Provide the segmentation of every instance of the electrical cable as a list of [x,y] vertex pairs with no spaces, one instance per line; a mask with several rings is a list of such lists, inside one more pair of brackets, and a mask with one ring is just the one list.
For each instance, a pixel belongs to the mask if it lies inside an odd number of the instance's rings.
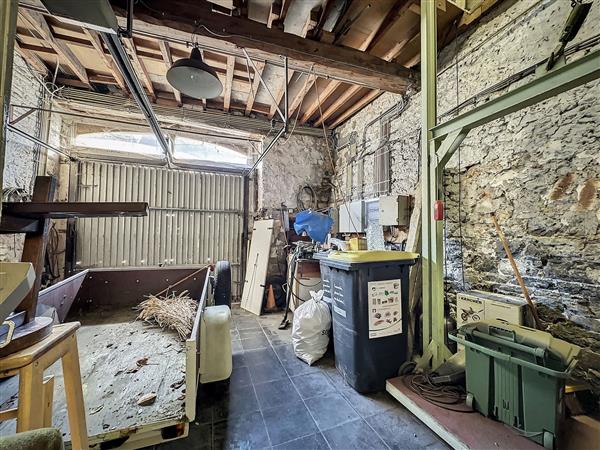
[[446,410],[463,413],[475,413],[476,411],[470,408],[465,405],[466,394],[462,386],[450,385],[442,385],[434,383],[430,375],[424,374],[408,375],[402,378],[404,384],[412,391],[428,402]]

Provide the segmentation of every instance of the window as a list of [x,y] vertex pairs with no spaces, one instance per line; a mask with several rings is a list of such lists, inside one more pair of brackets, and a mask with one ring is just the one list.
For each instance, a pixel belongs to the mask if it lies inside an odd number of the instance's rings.
[[177,160],[185,160],[186,162],[203,161],[213,163],[220,165],[225,165],[246,166],[249,160],[245,154],[219,144],[183,137],[175,137],[174,158]]
[[156,138],[153,134],[130,132],[95,132],[76,135],[75,142],[76,146],[115,152],[133,153],[143,155],[162,157],[163,153],[161,148]]

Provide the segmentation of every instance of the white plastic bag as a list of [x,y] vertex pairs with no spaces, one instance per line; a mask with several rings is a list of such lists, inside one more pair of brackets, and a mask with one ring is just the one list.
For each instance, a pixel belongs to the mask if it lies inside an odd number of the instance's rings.
[[323,294],[323,289],[318,292],[310,291],[311,299],[298,307],[294,312],[292,332],[292,341],[295,354],[299,358],[311,365],[323,356],[327,349],[329,338],[329,332],[331,325],[331,316],[329,308],[326,303],[322,300]]

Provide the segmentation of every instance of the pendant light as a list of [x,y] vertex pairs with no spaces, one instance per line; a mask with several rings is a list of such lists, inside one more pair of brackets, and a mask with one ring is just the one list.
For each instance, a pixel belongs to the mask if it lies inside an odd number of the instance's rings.
[[172,87],[185,95],[198,99],[206,99],[218,97],[221,93],[223,88],[215,70],[203,61],[199,47],[193,46],[190,57],[178,60],[168,70],[166,76],[167,80]]

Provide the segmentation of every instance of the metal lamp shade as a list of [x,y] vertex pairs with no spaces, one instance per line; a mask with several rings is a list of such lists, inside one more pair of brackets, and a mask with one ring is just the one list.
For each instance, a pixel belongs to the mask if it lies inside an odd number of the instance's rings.
[[167,72],[166,76],[169,83],[173,88],[186,95],[198,99],[205,99],[217,97],[221,94],[223,87],[214,69],[203,62],[199,48],[194,47],[189,58],[181,59],[175,62]]

